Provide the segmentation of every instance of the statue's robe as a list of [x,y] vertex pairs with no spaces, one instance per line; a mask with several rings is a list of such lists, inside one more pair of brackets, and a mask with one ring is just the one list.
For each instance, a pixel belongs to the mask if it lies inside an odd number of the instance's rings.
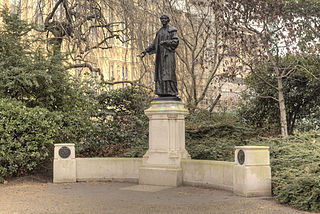
[[[145,51],[150,54],[156,54],[155,67],[155,94],[162,97],[165,96],[178,96],[177,82],[176,71],[175,73],[176,68],[175,51],[178,46],[179,42],[178,36],[176,28],[168,25],[167,27],[163,27],[157,31],[156,36],[153,42]],[[166,41],[166,44],[160,45],[160,41]]]

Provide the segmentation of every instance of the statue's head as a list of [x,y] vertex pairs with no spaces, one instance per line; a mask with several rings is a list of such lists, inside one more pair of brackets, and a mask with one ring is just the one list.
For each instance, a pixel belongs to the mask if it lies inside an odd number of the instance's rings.
[[160,19],[161,23],[165,26],[166,25],[170,22],[170,19],[168,15],[164,14],[162,15],[161,15]]

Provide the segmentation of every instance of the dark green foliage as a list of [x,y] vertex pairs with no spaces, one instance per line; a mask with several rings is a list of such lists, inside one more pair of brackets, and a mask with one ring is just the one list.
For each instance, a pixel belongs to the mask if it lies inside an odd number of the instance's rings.
[[[249,139],[255,136],[253,129],[244,125],[233,115],[224,113],[225,114],[212,113],[205,111],[198,111],[186,117],[186,148],[193,159],[220,160],[229,161],[233,161],[234,157],[234,147],[238,145],[246,145]],[[142,157],[148,148],[147,133],[144,134],[145,140],[137,142],[139,144],[135,148],[127,151],[123,156],[130,157]],[[146,125],[144,129],[148,129]]]
[[[90,99],[90,90],[72,80],[63,65],[64,59],[59,53],[51,54],[42,49],[45,45],[44,41],[36,36],[30,34],[31,27],[25,22],[21,20],[15,15],[10,13],[8,9],[4,9],[1,13],[2,21],[0,28],[0,97],[3,107],[0,112],[4,116],[0,118],[3,124],[9,123],[1,127],[0,139],[2,148],[1,153],[0,178],[16,175],[21,175],[33,169],[41,162],[52,158],[53,143],[75,143],[86,137],[95,128],[95,124],[91,119],[92,112],[94,112],[95,103],[94,99]],[[12,109],[12,117],[4,102],[12,103],[9,105],[18,107]]]
[[[88,156],[92,157],[97,156],[101,157],[110,156],[122,156],[131,157],[140,156],[147,149],[148,135],[148,120],[143,111],[148,108],[152,99],[148,92],[141,89],[130,87],[126,87],[126,88],[114,90],[108,90],[103,92],[96,98],[98,101],[98,109],[94,117],[97,125],[95,132],[90,135],[78,146],[79,150],[79,155],[88,157]],[[130,151],[127,154],[126,151]]]
[[260,138],[260,140],[250,142],[251,145],[261,145],[270,146],[270,154],[272,173],[272,190],[275,197],[279,202],[288,204],[298,209],[314,211],[320,211],[320,134],[317,132],[308,132],[296,136],[292,136],[285,138]]
[[0,99],[0,179],[0,183],[7,177],[19,175],[22,175],[33,170],[41,163],[52,156],[54,139],[57,133],[60,119],[61,119],[62,115],[57,113],[51,113],[47,110],[39,107],[31,108],[26,107],[20,102],[7,99]]
[[[289,134],[293,134],[294,128],[296,127],[297,123],[302,124],[304,119],[308,119],[308,121],[317,123],[320,119],[314,120],[315,113],[319,111],[320,98],[318,95],[320,92],[320,74],[319,70],[320,61],[319,57],[310,55],[310,56],[302,58],[298,58],[291,56],[282,59],[282,67],[279,69],[284,69],[287,76],[283,80],[285,101],[286,105],[288,128]],[[278,99],[277,90],[267,85],[263,80],[266,80],[276,87],[277,85],[277,80],[271,67],[267,67],[265,68],[258,68],[257,71],[262,79],[258,79],[255,74],[249,75],[246,79],[246,84],[249,90],[247,92],[244,96],[245,102],[240,111],[240,115],[248,124],[265,129],[264,131],[273,134],[278,134],[280,127],[280,112],[278,102],[272,98]],[[309,120],[311,115],[312,115],[313,120]],[[311,123],[309,127],[314,127]]]
[[21,20],[15,15],[9,13],[7,8],[0,13],[3,20],[0,30],[0,97],[5,98],[12,98],[23,102],[29,107],[39,106],[47,109],[51,111],[71,111],[79,102],[79,95],[73,82],[63,66],[65,60],[63,56],[57,52],[53,54],[46,52],[43,48],[46,44],[44,40],[37,36],[39,34],[31,34],[31,27],[25,22]]
[[210,113],[207,111],[200,111],[186,117],[186,148],[193,159],[201,159],[216,160],[233,161],[234,157],[234,146],[242,145],[246,145],[249,138],[253,136],[254,134],[253,130],[243,125],[234,115],[225,113],[221,114],[215,113]]
[[59,52],[52,54],[47,52],[42,48],[47,44],[36,34],[31,34],[31,26],[24,21],[20,20],[15,14],[11,14],[8,9],[4,9],[1,13],[3,22],[0,29],[0,98],[5,98],[22,101],[26,107],[40,107],[63,115],[58,132],[55,143],[65,143],[78,142],[88,134],[94,126],[90,118],[94,109],[95,100],[90,98],[91,94],[89,88],[81,85],[72,79],[63,66],[65,60]]

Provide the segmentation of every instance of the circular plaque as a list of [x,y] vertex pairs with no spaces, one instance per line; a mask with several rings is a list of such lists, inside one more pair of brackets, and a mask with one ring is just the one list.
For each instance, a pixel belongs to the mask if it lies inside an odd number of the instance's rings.
[[69,157],[71,153],[71,151],[68,147],[64,146],[60,148],[59,151],[59,155],[61,158],[65,158],[64,159]]
[[243,165],[245,161],[245,154],[243,150],[239,150],[238,155],[237,153],[237,158],[240,165]]

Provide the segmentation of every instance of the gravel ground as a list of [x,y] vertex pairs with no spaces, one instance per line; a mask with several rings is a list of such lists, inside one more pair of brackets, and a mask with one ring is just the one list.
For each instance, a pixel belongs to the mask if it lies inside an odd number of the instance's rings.
[[5,185],[0,184],[0,214],[22,213],[25,214],[38,214],[54,213],[79,214],[86,213],[101,214],[105,213],[116,214],[128,213],[132,214],[171,213],[191,214],[196,213],[207,214],[229,214],[233,213],[240,214],[290,214],[307,213],[290,208],[279,204],[271,198],[246,198],[237,196],[229,192],[213,189],[184,186],[176,188],[155,186],[147,186],[130,183],[104,182],[81,182],[70,184],[63,184],[43,183],[38,181],[28,180],[11,182]]

